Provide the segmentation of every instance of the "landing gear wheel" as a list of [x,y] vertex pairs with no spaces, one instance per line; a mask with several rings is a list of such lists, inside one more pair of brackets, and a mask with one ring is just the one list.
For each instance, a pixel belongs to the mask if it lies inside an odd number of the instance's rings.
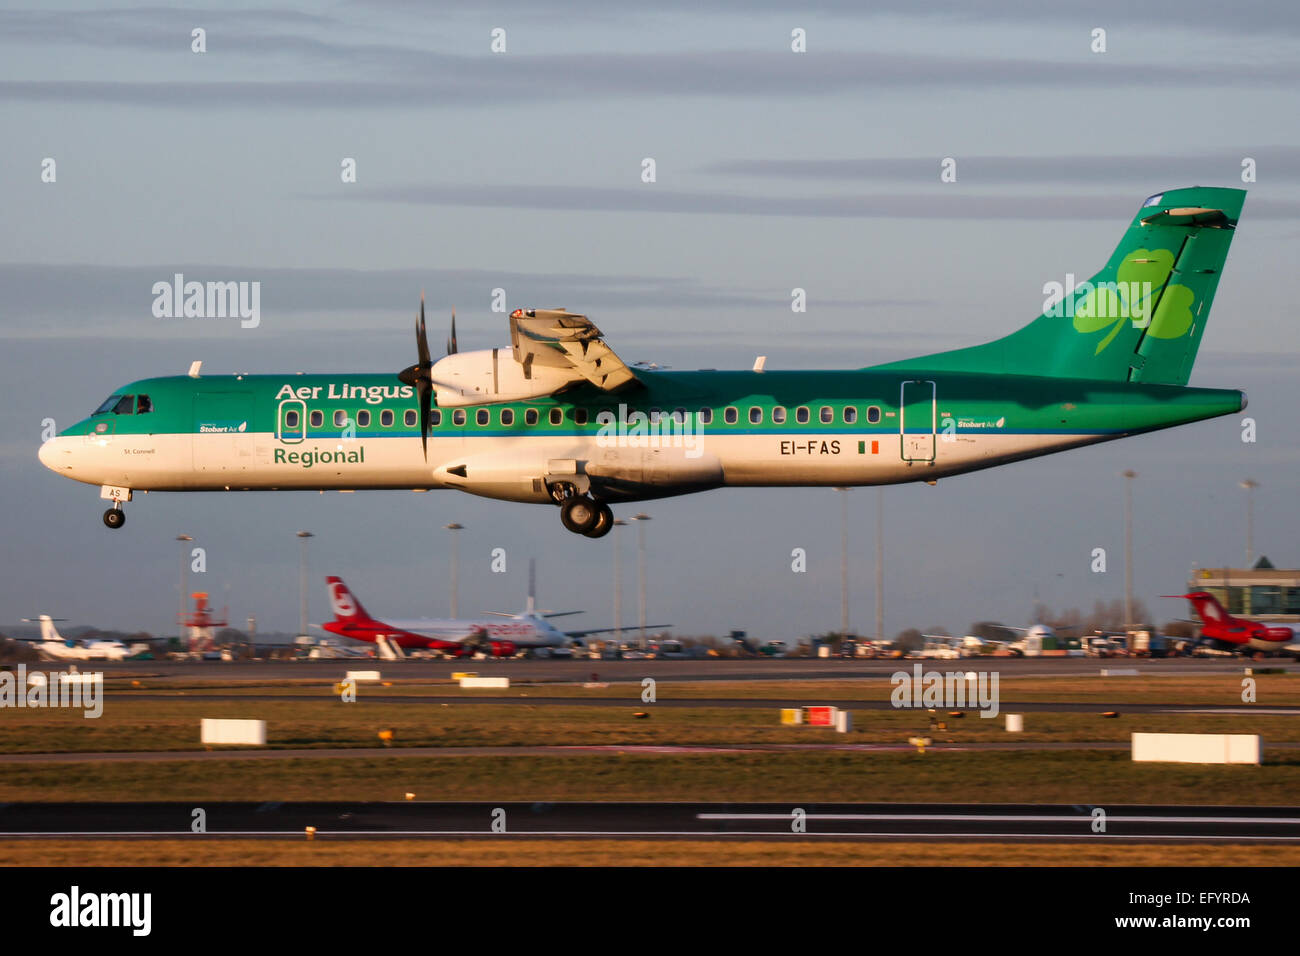
[[598,519],[599,507],[593,500],[583,495],[566,498],[561,506],[561,519],[564,526],[572,532],[579,534],[585,534],[594,527]]
[[614,520],[612,512],[608,505],[602,502],[597,504],[597,517],[591,528],[583,533],[590,538],[599,538],[604,536],[612,529]]
[[118,508],[111,508],[106,510],[103,516],[104,524],[111,529],[118,529],[125,523],[125,515],[124,511]]

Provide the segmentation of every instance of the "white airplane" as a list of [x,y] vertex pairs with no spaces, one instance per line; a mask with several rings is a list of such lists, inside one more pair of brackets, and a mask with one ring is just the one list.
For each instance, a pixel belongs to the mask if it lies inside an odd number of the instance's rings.
[[121,641],[113,639],[85,641],[61,637],[54,624],[55,619],[47,615],[39,615],[37,619],[22,619],[29,623],[40,623],[41,639],[18,638],[33,644],[43,659],[62,661],[97,660],[119,661],[150,649],[147,643],[140,642],[129,646]]
[[925,639],[924,647],[914,656],[924,659],[955,659],[973,657],[982,655],[986,646],[1000,647],[1000,642],[987,641],[975,636],[956,637],[945,635],[923,635]]

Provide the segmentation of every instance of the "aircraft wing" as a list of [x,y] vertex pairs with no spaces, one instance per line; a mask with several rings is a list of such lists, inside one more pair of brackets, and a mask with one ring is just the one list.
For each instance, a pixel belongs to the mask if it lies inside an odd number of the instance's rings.
[[[619,631],[627,633],[634,633],[639,631],[639,624],[621,627],[610,627],[581,630],[567,630],[562,633],[571,638],[584,637],[589,635]],[[646,625],[646,630],[661,630],[672,627],[674,625]]]
[[382,623],[387,627],[449,642],[457,642],[482,636],[485,632],[485,627],[468,622],[444,621],[426,619],[405,620],[386,620]]
[[533,365],[570,370],[605,391],[612,391],[637,381],[636,376],[604,341],[602,333],[586,316],[562,310],[518,309],[510,315],[510,329],[514,357],[529,375]]

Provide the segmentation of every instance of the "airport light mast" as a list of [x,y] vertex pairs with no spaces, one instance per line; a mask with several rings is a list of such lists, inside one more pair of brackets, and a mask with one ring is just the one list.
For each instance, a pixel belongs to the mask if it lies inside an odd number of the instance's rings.
[[1126,633],[1132,630],[1133,625],[1132,616],[1132,507],[1131,484],[1137,473],[1131,469],[1126,469],[1121,475],[1125,478],[1125,496],[1124,509],[1125,531],[1125,629]]
[[638,524],[638,574],[639,596],[638,616],[639,634],[639,645],[643,651],[646,647],[646,588],[645,565],[645,522],[652,520],[647,513],[638,513],[632,517]]
[[307,638],[308,622],[307,573],[307,540],[315,536],[310,531],[298,531],[296,535],[300,541],[300,623],[299,636]]
[[628,525],[625,520],[615,518],[611,531],[611,541],[614,552],[614,559],[613,563],[614,575],[613,613],[614,623],[614,642],[621,647],[622,639],[621,619],[622,611],[621,568],[621,553],[618,532],[618,528]]
[[1247,479],[1240,482],[1240,487],[1246,490],[1247,496],[1246,548],[1246,568],[1252,567],[1254,559],[1253,542],[1253,505],[1254,489],[1258,487],[1258,483],[1252,479]]
[[835,490],[841,493],[841,624],[840,633],[842,643],[849,635],[848,575],[848,518],[847,487],[839,487]]
[[876,534],[876,606],[875,623],[876,639],[878,643],[884,643],[883,620],[883,487],[879,487],[877,499]]
[[459,531],[463,530],[464,526],[453,521],[443,527],[451,532],[451,539],[450,616],[453,620],[458,618],[458,585],[459,567],[458,544]]
[[180,583],[178,621],[179,622],[178,639],[184,643],[186,629],[182,619],[186,612],[186,604],[185,600],[187,587],[188,550],[187,543],[192,541],[193,537],[187,534],[180,534],[175,538],[180,544]]

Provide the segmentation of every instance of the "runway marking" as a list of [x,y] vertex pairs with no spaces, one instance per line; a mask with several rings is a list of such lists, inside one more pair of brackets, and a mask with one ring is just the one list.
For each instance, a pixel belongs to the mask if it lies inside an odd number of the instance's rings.
[[[1071,815],[959,814],[825,814],[807,813],[806,820],[862,821],[880,820],[933,821],[1064,822],[1090,822],[1091,817],[1085,814]],[[1300,825],[1300,818],[1248,817],[1136,816],[1108,815],[1105,819],[1109,822],[1153,823],[1199,823]],[[751,814],[701,813],[696,815],[699,820],[775,820],[790,821],[790,813]]]
[[[1102,839],[1152,842],[1176,840],[1277,842],[1300,841],[1300,836],[1179,834],[1047,833],[1019,832],[974,832],[968,833],[885,831],[831,831],[811,833],[796,833],[785,829],[718,831],[684,830],[618,831],[576,830],[508,831],[499,834],[484,830],[380,831],[326,831],[318,828],[315,837],[382,837],[387,838],[428,837],[476,837],[491,838],[526,837],[686,837],[705,839],[721,839],[738,837],[843,838],[888,837],[906,841],[910,839],[961,840],[999,840]],[[134,837],[157,838],[303,838],[303,830],[285,831],[222,831],[195,833],[188,830],[168,831],[84,831],[0,832],[0,838],[119,838]]]

